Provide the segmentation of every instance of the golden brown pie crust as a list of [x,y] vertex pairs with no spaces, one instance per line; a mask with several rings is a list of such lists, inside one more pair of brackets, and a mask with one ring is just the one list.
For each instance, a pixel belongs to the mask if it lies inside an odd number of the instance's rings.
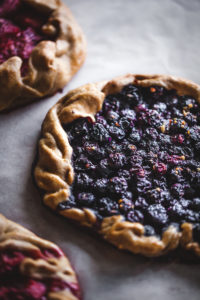
[[[38,159],[34,174],[38,187],[44,191],[44,203],[55,211],[59,202],[66,201],[70,193],[70,185],[72,184],[74,175],[71,163],[72,149],[69,144],[67,135],[62,126],[71,122],[80,117],[91,117],[94,121],[94,116],[101,108],[106,95],[118,92],[127,84],[132,83],[141,86],[146,86],[159,85],[169,89],[176,89],[179,95],[184,95],[188,94],[194,97],[200,102],[200,86],[188,80],[172,76],[156,75],[139,75],[130,74],[110,80],[92,84],[88,84],[71,91],[53,106],[48,113],[43,123],[42,130],[42,135],[39,144],[39,152]],[[99,233],[103,238],[115,245],[119,248],[128,250],[136,254],[142,254],[146,256],[157,256],[162,255],[180,246],[187,250],[190,250],[198,256],[200,256],[200,245],[192,240],[192,225],[188,223],[182,224],[182,231],[178,232],[175,227],[171,226],[164,232],[161,239],[152,236],[148,237],[144,236],[144,228],[142,224],[125,221],[121,215],[103,218]],[[78,222],[82,225],[92,227],[96,221],[96,217],[94,213],[91,209],[84,209],[73,208],[58,212],[62,215]]]
[[[33,250],[48,249],[54,249],[60,252],[59,248],[53,243],[46,240],[40,238],[28,230],[18,224],[11,221],[6,218],[0,214],[0,251],[7,249],[12,249],[22,251],[29,250],[29,251]],[[42,279],[51,278],[55,277],[65,281],[72,284],[78,284],[76,275],[71,266],[69,261],[66,256],[62,256],[58,258],[49,258],[45,260],[41,259],[33,259],[28,257],[23,260],[20,266],[20,271],[24,276],[28,276],[37,279]],[[66,289],[59,292],[53,292],[48,294],[48,299],[54,300],[77,300],[78,298],[73,295],[69,289]]]
[[56,37],[54,41],[41,41],[33,50],[29,58],[27,75],[22,78],[20,70],[22,63],[21,58],[16,56],[10,58],[0,65],[0,111],[11,109],[17,106],[20,106],[40,98],[53,94],[64,87],[71,78],[79,69],[85,60],[86,50],[86,44],[84,36],[80,27],[76,22],[69,9],[59,0],[21,0],[22,2],[27,3],[31,6],[50,15],[46,24],[42,27],[42,31],[50,37]]

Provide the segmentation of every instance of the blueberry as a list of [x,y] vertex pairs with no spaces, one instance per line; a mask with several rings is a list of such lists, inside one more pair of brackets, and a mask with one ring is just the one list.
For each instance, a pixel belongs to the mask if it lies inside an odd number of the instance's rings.
[[179,101],[178,96],[172,95],[168,95],[166,98],[166,103],[169,108],[170,109],[174,107],[178,106],[180,99]]
[[130,157],[129,162],[131,166],[135,167],[135,165],[141,165],[143,160],[143,158],[137,153],[134,154]]
[[151,102],[149,103],[153,102],[163,96],[165,90],[164,89],[162,86],[150,86],[152,87],[148,87],[144,89],[145,97],[146,101]]
[[154,226],[153,228],[151,225],[146,225],[144,226],[145,232],[145,236],[155,236],[156,233],[155,232]]
[[200,157],[200,142],[196,142],[195,144],[195,148],[197,155],[199,155]]
[[122,91],[122,94],[126,95],[126,101],[131,103],[133,105],[139,105],[137,104],[141,103],[142,99],[141,94],[138,87],[137,87],[133,85],[129,84],[130,85],[125,86]]
[[92,184],[93,180],[93,179],[89,177],[90,176],[84,173],[78,173],[77,175],[76,173],[75,181],[78,187],[81,189],[87,188]]
[[144,120],[146,124],[151,126],[152,127],[159,128],[163,123],[161,119],[160,114],[155,110],[149,110],[149,112],[144,115],[145,120]]
[[184,117],[184,119],[190,126],[197,125],[197,119],[195,115],[189,112],[187,112],[187,113]]
[[133,175],[135,179],[139,179],[140,181],[140,179],[145,177],[146,176],[146,172],[144,168],[143,170],[143,168],[139,166],[136,166],[130,169],[130,170],[132,177]]
[[195,212],[191,210],[188,209],[187,208],[185,217],[186,221],[187,221],[191,223],[199,223],[200,221],[200,216],[199,212]]
[[94,205],[95,201],[95,198],[93,194],[91,193],[81,192],[83,193],[79,193],[77,197],[77,199],[78,203],[82,206],[89,206],[89,207]]
[[114,215],[112,214],[117,214],[118,212],[117,208],[117,204],[112,201],[109,197],[103,197],[105,198],[101,198],[98,202],[98,206],[97,208],[101,215],[105,216]]
[[132,131],[128,137],[128,139],[131,143],[135,144],[138,144],[140,142],[141,138],[141,137],[138,131],[133,131],[133,133]]
[[200,198],[194,198],[191,203],[191,208],[193,208],[195,210],[200,211]]
[[151,139],[156,140],[158,136],[158,132],[155,128],[149,127],[151,128],[147,128],[145,132],[146,136]]
[[167,185],[167,181],[165,177],[161,176],[163,177],[160,176],[159,178],[153,178],[153,185],[155,188],[159,188],[163,190],[164,190],[168,189]]
[[151,152],[158,153],[160,149],[160,147],[158,143],[154,140],[153,141],[149,141],[149,143],[147,145],[148,151]]
[[106,159],[101,160],[98,166],[98,170],[100,173],[101,174],[104,176],[106,176],[110,174],[111,172],[112,174],[112,171],[110,167],[110,163],[109,159],[105,158]]
[[134,122],[127,117],[123,117],[119,120],[119,124],[122,129],[127,132],[129,132],[134,125]]
[[119,114],[116,112],[112,110],[108,111],[106,115],[106,120],[107,118],[108,122],[112,124],[117,122],[119,118]]
[[170,128],[170,133],[174,134],[178,134],[183,133],[183,134],[187,132],[188,130],[188,126],[187,124],[183,119],[179,118],[174,118],[171,123]]
[[190,107],[191,104],[192,106],[196,104],[196,100],[193,98],[189,96],[181,96],[180,99],[181,97],[182,105],[185,106]]
[[123,130],[120,128],[116,126],[110,126],[109,128],[109,132],[112,137],[117,140],[121,140],[125,137],[125,133],[124,130]]
[[123,212],[123,214],[128,212],[134,208],[133,203],[130,199],[123,198],[118,200],[119,210],[122,214]]
[[183,185],[179,183],[175,183],[177,184],[173,184],[171,187],[171,192],[174,196],[179,198],[183,196],[184,194],[184,192]]
[[148,203],[147,203],[146,199],[140,196],[136,199],[136,200],[134,204],[135,207],[138,208],[143,209],[147,207],[148,207]]
[[159,176],[161,176],[165,174],[166,174],[167,170],[167,165],[161,162],[157,162],[153,167],[153,170],[158,173]]
[[120,198],[130,199],[128,200],[133,200],[133,196],[132,192],[128,191],[124,191],[122,194],[122,197]]
[[126,158],[123,154],[119,153],[112,153],[109,155],[109,159],[111,168],[116,169],[122,168],[126,163]]
[[144,216],[140,210],[133,210],[129,212],[128,212],[127,216],[127,220],[131,222],[138,222],[143,223],[144,217]]
[[103,108],[104,111],[107,112],[110,110],[117,111],[119,110],[120,106],[120,101],[113,95],[108,95],[104,101]]
[[81,157],[76,159],[74,167],[76,171],[94,171],[96,168],[95,164],[94,166],[93,163],[89,160],[88,159],[88,158],[82,155],[83,156],[79,156]]
[[96,116],[96,123],[98,123],[102,125],[106,128],[108,124],[107,123],[106,119],[102,116],[98,116],[100,115]]
[[155,203],[153,204],[157,203],[160,203],[162,199],[161,198],[161,189],[159,188],[155,188],[157,189],[148,190],[146,194],[147,196],[148,202],[152,204]]
[[94,160],[98,160],[104,158],[105,156],[105,149],[104,149],[101,147],[96,143],[87,142],[84,144],[84,148],[88,156],[92,157]]
[[135,121],[136,115],[135,111],[131,109],[127,108],[122,110],[121,111],[121,116],[126,118],[127,119],[131,121]]
[[195,125],[194,127],[193,125],[193,127],[189,129],[189,137],[192,141],[197,142],[199,142],[200,138],[200,126]]
[[138,194],[139,195],[144,193],[151,188],[152,188],[152,183],[148,180],[144,178],[140,179],[138,179],[136,185],[136,190]]
[[194,189],[188,184],[184,186],[184,196],[187,198],[192,199],[195,195],[195,189]]
[[100,142],[105,142],[109,141],[109,138],[110,136],[108,132],[102,124],[96,123],[92,126],[92,127],[90,131],[91,138],[95,141]]
[[69,209],[75,207],[76,205],[75,199],[73,195],[71,195],[66,201],[60,202],[57,207],[57,208],[59,211],[62,210]]
[[75,122],[72,127],[70,131],[72,135],[73,132],[74,135],[78,137],[79,135],[79,137],[87,134],[88,132],[88,125],[86,119],[82,118],[84,119],[79,119],[75,121],[73,122]]
[[169,181],[173,183],[173,182],[177,182],[180,183],[184,181],[183,173],[183,169],[180,167],[175,167],[177,168],[172,168],[169,173]]
[[159,102],[153,105],[153,109],[157,110],[159,113],[165,112],[167,107],[167,105],[166,104],[162,102]]

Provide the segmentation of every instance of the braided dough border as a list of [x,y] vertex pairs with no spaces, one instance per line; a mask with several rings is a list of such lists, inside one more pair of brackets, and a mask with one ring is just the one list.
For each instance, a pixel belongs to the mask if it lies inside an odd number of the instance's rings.
[[[62,126],[67,124],[80,117],[88,117],[94,120],[94,116],[101,108],[105,97],[109,94],[118,92],[126,85],[130,83],[136,84],[142,86],[160,85],[168,89],[176,89],[179,95],[189,94],[194,97],[200,102],[200,86],[188,80],[172,76],[158,75],[140,75],[128,74],[109,81],[105,81],[94,84],[88,84],[71,91],[53,106],[48,113],[43,123],[42,130],[42,136],[39,142],[39,155],[36,167],[34,172],[37,185],[44,191],[44,203],[55,211],[58,203],[66,200],[70,193],[70,185],[72,184],[74,175],[71,163],[72,149],[69,144],[67,135]],[[192,225],[188,223],[182,224],[182,231],[178,232],[172,225],[164,232],[162,239],[153,236],[149,237],[144,236],[144,228],[142,224],[125,221],[122,216],[118,216],[106,217],[103,219],[99,233],[108,241],[120,248],[126,249],[134,253],[139,253],[148,256],[157,256],[162,255],[181,245],[184,249],[191,250],[195,255],[200,256],[200,245],[192,240]],[[93,227],[96,221],[96,217],[94,213],[91,209],[84,209],[73,208],[68,210],[58,211],[61,215],[74,220],[85,226]]]
[[42,31],[47,34],[50,38],[56,36],[55,41],[42,41],[36,45],[29,58],[27,75],[24,77],[21,76],[20,70],[22,63],[22,59],[17,56],[13,56],[0,65],[0,111],[14,108],[43,97],[53,94],[66,85],[66,84],[79,69],[85,60],[86,52],[86,44],[84,36],[80,27],[76,22],[69,9],[59,0],[20,0],[23,2],[50,15],[46,24],[42,26]]
[[[78,285],[76,274],[72,268],[68,259],[59,248],[58,246],[51,242],[40,238],[31,232],[20,225],[9,220],[0,214],[0,251],[7,249],[12,249],[22,251],[26,251],[45,249],[50,249],[54,250],[62,256],[57,258],[39,259],[33,259],[29,257],[25,258],[20,265],[20,272],[25,276],[31,277],[36,279],[53,278],[55,277],[65,281],[68,283],[76,284]],[[53,293],[49,293],[48,299],[54,300],[77,300],[78,298],[74,296],[68,288],[58,292]]]

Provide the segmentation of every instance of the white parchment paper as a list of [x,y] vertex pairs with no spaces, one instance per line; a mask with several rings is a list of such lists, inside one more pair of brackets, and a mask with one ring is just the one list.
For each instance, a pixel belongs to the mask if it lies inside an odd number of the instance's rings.
[[71,224],[66,220],[56,215],[41,204],[41,200],[31,178],[31,168],[42,121],[49,108],[66,92],[85,83],[107,79],[130,72],[135,73],[165,73],[188,78],[200,84],[200,0],[65,0],[66,4],[70,7],[74,15],[85,32],[88,44],[88,52],[87,59],[83,67],[62,93],[50,98],[0,116],[0,212],[9,218],[20,223],[41,236],[57,243],[69,256],[79,276],[85,300],[189,300],[200,300],[200,266],[174,262],[153,261],[120,251],[91,235],[85,231]]

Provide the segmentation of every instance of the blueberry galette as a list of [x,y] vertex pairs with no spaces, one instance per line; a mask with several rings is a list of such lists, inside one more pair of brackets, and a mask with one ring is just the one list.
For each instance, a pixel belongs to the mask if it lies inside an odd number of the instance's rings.
[[35,173],[36,184],[43,190],[44,203],[60,214],[76,221],[97,231],[102,237],[118,247],[149,256],[156,256],[161,255],[180,246],[200,256],[200,104],[200,86],[189,81],[170,76],[128,75],[109,81],[85,85],[70,92],[57,103],[48,113],[44,121],[42,129],[42,136],[39,143],[39,153]]
[[45,300],[49,299],[56,300],[76,300],[80,299],[80,292],[78,282],[75,274],[68,260],[61,250],[54,244],[38,237],[28,230],[0,215],[0,299],[7,300]]
[[0,3],[0,98],[0,111],[8,109],[25,104],[36,99],[55,93],[67,83],[82,64],[85,58],[85,41],[81,30],[77,24],[68,8],[59,0],[2,0]]

